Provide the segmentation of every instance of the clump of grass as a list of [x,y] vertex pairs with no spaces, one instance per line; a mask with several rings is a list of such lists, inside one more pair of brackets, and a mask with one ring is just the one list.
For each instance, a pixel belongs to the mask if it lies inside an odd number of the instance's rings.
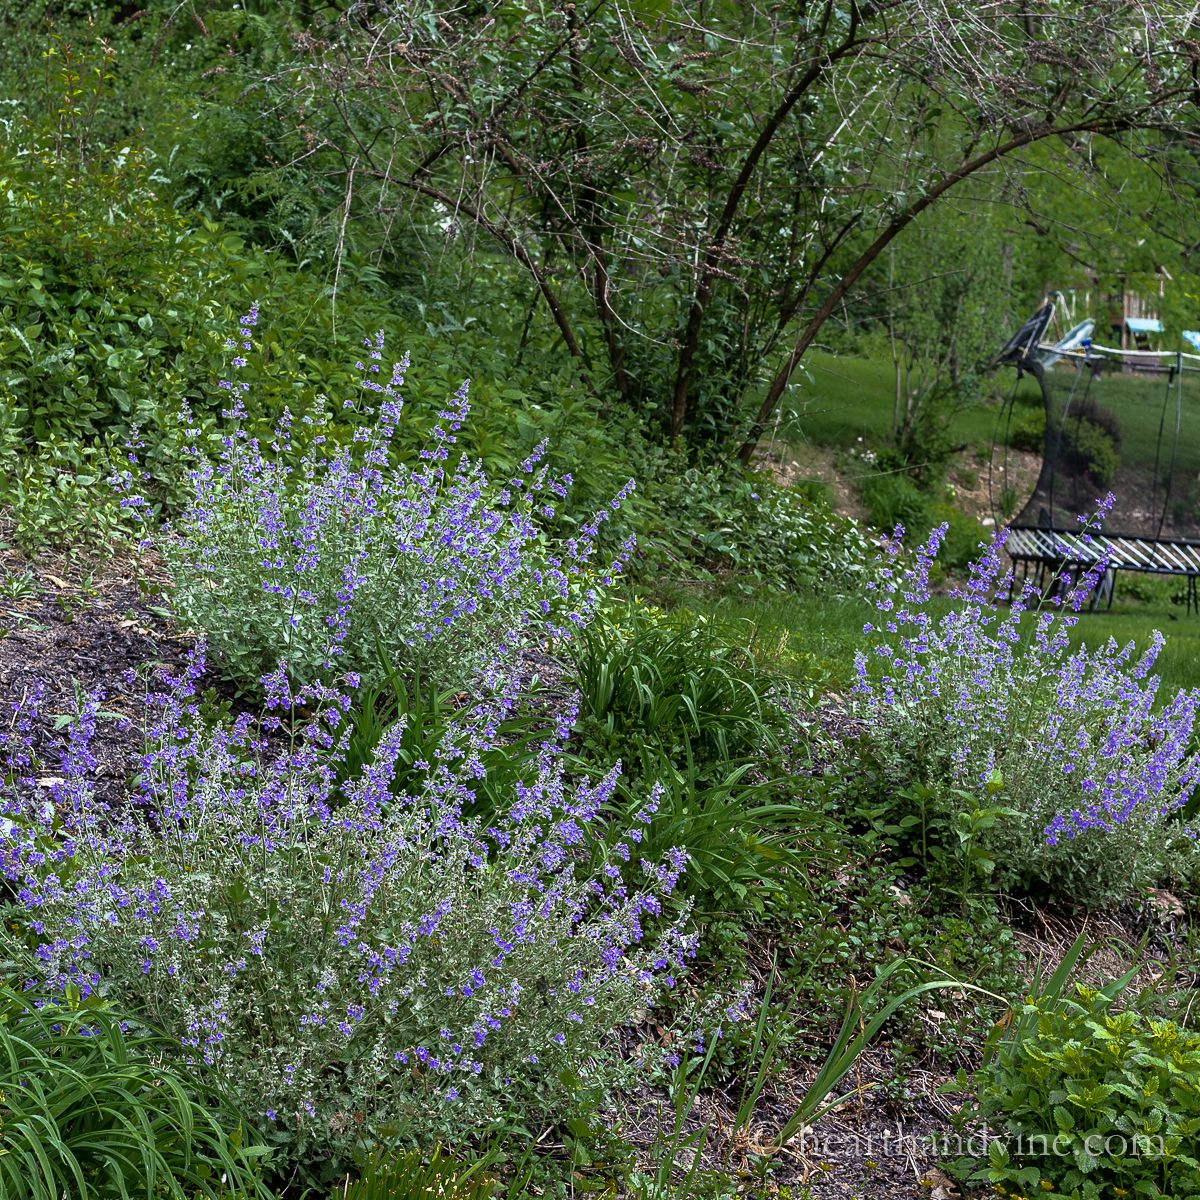
[[247,1145],[247,1131],[235,1107],[201,1078],[163,1064],[167,1041],[148,1033],[127,1032],[127,1026],[102,1003],[80,1004],[76,988],[52,1001],[37,992],[19,992],[0,987],[0,1119],[4,1135],[0,1163],[0,1195],[17,1200],[55,1200],[68,1195],[81,1200],[113,1196],[212,1197],[267,1197],[253,1165],[270,1154],[264,1147]]

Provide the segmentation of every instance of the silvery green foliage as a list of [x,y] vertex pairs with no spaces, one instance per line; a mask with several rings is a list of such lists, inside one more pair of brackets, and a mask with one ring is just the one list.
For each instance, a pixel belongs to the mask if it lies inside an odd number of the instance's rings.
[[[502,1105],[536,1104],[566,1066],[583,1082],[605,1082],[618,1059],[604,1050],[612,1032],[673,985],[694,945],[660,905],[684,866],[681,850],[643,868],[644,888],[627,888],[615,860],[595,860],[587,829],[616,784],[617,770],[596,786],[565,782],[560,748],[573,714],[543,744],[536,772],[487,823],[462,818],[504,705],[479,706],[455,726],[419,795],[395,797],[389,789],[401,729],[395,728],[345,797],[335,793],[328,758],[332,728],[348,701],[320,685],[292,695],[282,667],[264,682],[273,707],[292,713],[304,703],[320,709],[291,749],[271,758],[248,717],[205,731],[193,686],[204,669],[202,651],[162,695],[141,765],[139,805],[110,812],[90,791],[98,696],[75,719],[52,805],[31,779],[31,710],[5,735],[9,768],[1,849],[5,875],[19,896],[4,918],[4,953],[40,984],[115,997],[177,1038],[183,1057],[215,1066],[239,1101],[290,1138],[335,1144],[355,1137],[355,1121],[403,1123],[413,1135],[464,1137]],[[638,857],[639,825],[610,852],[627,862]],[[267,733],[288,734],[277,719],[266,721]]]
[[886,543],[878,586],[886,636],[874,650],[884,662],[884,678],[874,682],[860,653],[858,690],[877,728],[897,754],[943,796],[942,807],[958,804],[950,789],[959,789],[985,806],[988,785],[998,771],[1005,787],[1002,800],[1019,815],[1000,821],[989,837],[1000,879],[1007,886],[1049,891],[1059,899],[1092,907],[1118,903],[1135,888],[1187,871],[1197,855],[1193,835],[1174,816],[1200,780],[1200,760],[1191,749],[1200,691],[1182,692],[1158,706],[1159,679],[1150,672],[1164,638],[1156,632],[1148,653],[1135,659],[1133,642],[1121,649],[1112,639],[1094,649],[1070,650],[1068,635],[1104,566],[1090,573],[1066,596],[1041,602],[1032,580],[1017,594],[1007,614],[1000,614],[999,598],[1007,594],[1012,578],[1001,557],[1005,534],[995,538],[963,588],[950,593],[960,603],[938,619],[929,612],[929,571],[946,526],[941,526],[905,566],[898,543]]
[[[553,497],[564,498],[571,477],[556,482],[539,463],[542,446],[523,464],[517,477],[498,487],[464,456],[448,470],[452,445],[469,408],[465,383],[441,416],[418,469],[389,461],[389,444],[401,414],[404,360],[380,383],[383,334],[369,344],[361,390],[376,424],[359,428],[352,443],[332,451],[327,443],[328,415],[323,407],[304,419],[306,450],[296,468],[286,465],[294,435],[291,415],[285,412],[270,447],[262,447],[240,427],[225,436],[218,463],[195,451],[187,507],[156,542],[175,580],[174,605],[179,617],[204,633],[223,670],[249,690],[284,657],[293,682],[310,682],[331,669],[367,672],[378,663],[377,638],[396,667],[455,682],[469,679],[492,654],[534,629],[546,633],[584,618],[598,594],[579,574],[593,559],[596,532],[610,510],[603,510],[562,546],[550,546],[537,523],[554,517]],[[258,315],[255,307],[241,321],[232,364],[243,366]],[[224,417],[236,423],[244,414],[242,384],[221,381],[234,398]],[[615,509],[632,488],[632,481],[611,503]],[[612,568],[619,571],[631,545]]]

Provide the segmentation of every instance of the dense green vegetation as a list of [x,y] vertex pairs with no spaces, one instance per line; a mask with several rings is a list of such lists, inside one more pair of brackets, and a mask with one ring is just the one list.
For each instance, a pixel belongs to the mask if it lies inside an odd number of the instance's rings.
[[[1033,1163],[1005,1145],[943,1166],[1012,1196],[1187,1195],[1195,1183],[1193,944],[1144,902],[1166,891],[1186,927],[1200,911],[1200,863],[1185,824],[1194,815],[1200,646],[1181,581],[1121,577],[1113,609],[1068,621],[1053,604],[1010,618],[998,559],[973,603],[926,591],[964,584],[989,531],[955,506],[950,473],[986,461],[1014,375],[988,369],[997,348],[1052,291],[1072,323],[1129,290],[1156,302],[1167,345],[1198,323],[1194,39],[1169,4],[1149,37],[1117,0],[1032,12],[888,0],[872,7],[472,4],[463,9],[259,3],[34,6],[0,0],[0,503],[28,567],[1,582],[12,606],[148,537],[173,582],[146,611],[193,649],[191,670],[152,702],[128,804],[105,810],[89,780],[102,700],[79,689],[74,713],[53,712],[26,688],[4,737],[3,1040],[13,1076],[0,1090],[0,1196],[502,1196],[507,1200],[599,1190],[651,1200],[791,1191],[782,1143],[818,1120],[881,1033],[891,1058],[879,1085],[903,1113],[924,1069],[953,1076],[996,1127],[1069,1136],[1070,1163]],[[1161,950],[1154,989],[1069,993],[1081,943],[1038,989],[1017,934],[1102,911]],[[1158,407],[1121,422],[1090,410],[1066,451],[1097,486],[1157,438]],[[869,522],[850,521],[818,480],[783,486],[754,455],[762,442],[820,449],[851,484]],[[1151,1163],[1087,1149],[1099,1133],[1166,1130],[1172,1145]],[[1018,384],[1009,445],[1038,454],[1046,425],[1030,378]],[[630,1140],[647,1085],[668,1115],[649,1147]],[[812,1086],[762,1102],[783,1065],[818,1064]],[[741,1099],[700,1131],[687,1124],[697,1097]],[[1200,470],[1188,441],[1180,475]],[[903,549],[878,539],[902,523]]]

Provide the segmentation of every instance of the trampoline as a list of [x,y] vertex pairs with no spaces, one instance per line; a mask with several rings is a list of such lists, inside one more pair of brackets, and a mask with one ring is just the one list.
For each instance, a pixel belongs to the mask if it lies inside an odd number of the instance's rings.
[[[1045,423],[1040,471],[1032,494],[1018,512],[1011,512],[1006,490],[988,482],[994,521],[1008,527],[1007,553],[1026,579],[1034,571],[1038,587],[1064,591],[1103,560],[1107,567],[1097,586],[1092,606],[1112,601],[1117,570],[1186,578],[1187,610],[1197,604],[1197,579],[1200,575],[1200,354],[1103,347],[1092,339],[1092,322],[1083,322],[1054,345],[1043,341],[1055,309],[1049,303],[1031,317],[994,360],[994,364],[1015,366],[1016,378],[1002,406],[993,441],[993,462],[1003,457],[1003,476],[1007,480],[1013,428],[1031,430],[1035,411],[1018,399],[1024,377],[1037,381]],[[1096,513],[1096,502],[1111,492],[1116,499],[1101,528],[1091,527],[1091,541],[1083,541],[1079,517]],[[1183,334],[1192,345],[1200,334]]]

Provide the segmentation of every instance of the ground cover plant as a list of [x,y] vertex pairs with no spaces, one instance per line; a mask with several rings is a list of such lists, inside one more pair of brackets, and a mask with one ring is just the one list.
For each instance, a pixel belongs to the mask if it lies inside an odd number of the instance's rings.
[[975,1180],[988,1180],[1000,1195],[1047,1194],[1055,1200],[1076,1200],[1105,1194],[1177,1197],[1195,1193],[1197,1182],[1195,1079],[1200,1067],[1200,1044],[1194,1034],[1148,1012],[1153,992],[1130,995],[1135,968],[1099,987],[1068,986],[1073,970],[1088,959],[1082,935],[1044,983],[1040,976],[989,1054],[971,1088],[961,1071],[956,1088],[975,1091],[963,1115],[995,1131],[976,1140],[983,1152],[972,1150],[955,1167]]

